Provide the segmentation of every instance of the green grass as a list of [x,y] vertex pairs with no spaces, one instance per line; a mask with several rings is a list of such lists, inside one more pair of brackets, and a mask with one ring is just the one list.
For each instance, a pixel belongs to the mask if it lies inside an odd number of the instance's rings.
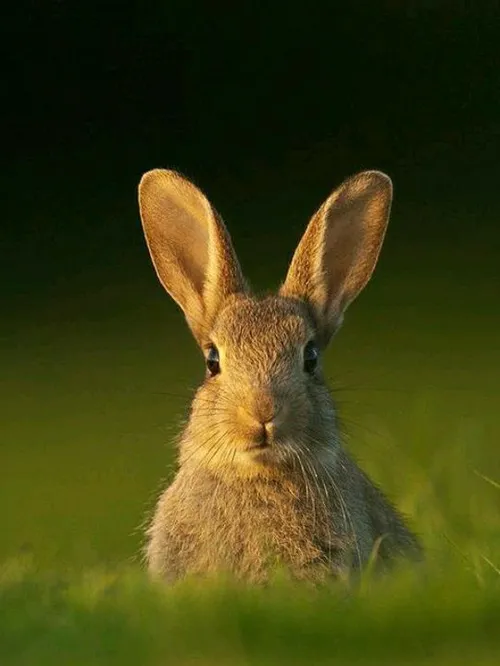
[[[419,573],[402,571],[387,580],[368,580],[348,597],[343,589],[311,590],[280,581],[261,591],[225,584],[188,582],[166,590],[148,581],[138,562],[143,523],[164,480],[172,474],[172,439],[202,368],[181,316],[155,286],[147,263],[140,276],[120,276],[119,284],[73,280],[71,287],[47,291],[36,307],[22,308],[5,326],[0,348],[0,399],[3,409],[0,449],[0,588],[0,664],[4,666],[220,664],[483,664],[500,664],[500,455],[498,308],[494,308],[491,264],[469,263],[466,246],[427,252],[424,270],[417,249],[402,256],[394,251],[385,254],[377,279],[348,315],[344,330],[327,356],[327,370],[344,418],[348,448],[410,518],[425,543],[429,561]],[[268,286],[276,276],[261,275],[257,279]]]
[[473,574],[455,570],[424,578],[405,572],[390,580],[369,582],[349,597],[340,588],[313,590],[279,581],[264,590],[254,590],[221,582],[201,585],[185,582],[167,591],[149,583],[144,575],[135,571],[48,576],[20,563],[3,569],[0,590],[0,649],[3,664],[142,664],[302,664],[497,664],[499,655],[500,589],[497,578],[487,574],[481,583]]

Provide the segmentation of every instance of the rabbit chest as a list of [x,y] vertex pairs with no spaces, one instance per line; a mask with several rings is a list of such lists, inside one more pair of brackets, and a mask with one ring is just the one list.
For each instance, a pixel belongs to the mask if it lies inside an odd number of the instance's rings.
[[341,498],[318,484],[307,484],[283,480],[251,480],[230,484],[208,477],[194,483],[180,474],[160,499],[149,533],[148,559],[151,568],[166,578],[176,578],[186,575],[226,572],[252,580],[264,580],[278,567],[282,567],[293,576],[298,578],[319,579],[332,574],[339,575],[356,565],[355,559],[360,557],[359,544],[355,536],[356,530]]

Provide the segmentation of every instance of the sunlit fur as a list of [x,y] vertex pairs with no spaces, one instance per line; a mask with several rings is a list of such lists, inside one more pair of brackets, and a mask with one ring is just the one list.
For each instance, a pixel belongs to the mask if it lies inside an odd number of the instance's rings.
[[[226,572],[253,581],[265,581],[277,566],[284,567],[292,576],[316,581],[332,575],[342,578],[361,568],[377,552],[377,562],[383,567],[401,555],[419,557],[420,547],[400,515],[342,448],[334,406],[321,372],[321,356],[348,307],[368,282],[376,265],[388,221],[392,198],[392,183],[386,175],[375,171],[363,172],[344,182],[323,204],[310,221],[294,255],[279,295],[258,299],[250,295],[224,222],[202,192],[186,179],[172,171],[157,169],[144,174],[139,189],[141,216],[148,247],[161,283],[183,310],[192,333],[206,355],[214,344],[220,358],[220,373],[207,374],[192,403],[190,417],[179,441],[179,468],[175,479],[160,497],[148,533],[146,555],[150,572],[170,581],[188,575]],[[313,339],[321,350],[318,366],[310,373],[304,366],[304,347]]]
[[[190,418],[180,440],[180,472],[162,496],[149,532],[148,559],[151,570],[170,579],[185,575],[225,571],[256,581],[264,580],[276,564],[284,565],[297,578],[320,579],[331,574],[342,575],[365,564],[379,537],[383,537],[379,551],[381,560],[416,549],[416,541],[396,512],[341,448],[332,399],[323,379],[320,365],[312,377],[303,370],[303,348],[315,334],[315,326],[303,303],[282,297],[269,297],[262,300],[241,296],[232,298],[219,315],[211,337],[220,351],[221,373],[206,379],[194,398]],[[283,415],[268,449],[249,450],[253,443],[260,409],[273,409]]]

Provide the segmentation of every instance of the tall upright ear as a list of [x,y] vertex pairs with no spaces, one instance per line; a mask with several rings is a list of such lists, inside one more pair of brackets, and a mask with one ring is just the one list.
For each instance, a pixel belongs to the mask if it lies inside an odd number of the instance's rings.
[[389,177],[379,171],[366,171],[346,180],[324,203],[311,220],[295,252],[285,281],[280,291],[282,295],[301,299],[309,304],[315,317],[322,344],[326,344],[341,323],[346,309],[362,290],[373,273],[383,241],[389,217],[392,199],[392,184]]
[[174,171],[156,169],[146,173],[139,183],[139,202],[142,225],[153,264],[162,285],[182,309],[189,325],[199,344],[205,343],[221,305],[228,296],[245,290],[244,280],[227,230],[222,220],[202,192],[190,182]]

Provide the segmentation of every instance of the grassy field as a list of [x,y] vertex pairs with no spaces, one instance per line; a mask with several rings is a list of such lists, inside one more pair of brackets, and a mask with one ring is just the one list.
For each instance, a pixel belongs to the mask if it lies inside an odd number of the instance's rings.
[[445,571],[424,581],[408,574],[380,583],[366,581],[362,589],[349,598],[340,590],[310,590],[278,582],[266,590],[251,590],[222,583],[199,586],[184,583],[167,592],[153,586],[138,571],[49,576],[19,563],[2,571],[0,618],[1,622],[0,645],[3,664],[110,664],[180,664],[370,664],[498,664],[499,651],[500,598],[498,580],[486,572],[481,581],[463,570]]
[[[20,301],[2,334],[0,396],[3,409],[0,457],[0,665],[5,666],[212,664],[500,664],[500,518],[499,313],[494,304],[499,285],[493,250],[485,243],[474,252],[469,237],[429,249],[416,236],[402,248],[389,240],[376,280],[349,313],[344,329],[327,355],[327,371],[343,417],[348,448],[410,517],[426,546],[429,560],[422,573],[402,571],[389,580],[366,581],[348,597],[343,589],[309,590],[278,581],[267,590],[250,590],[224,583],[205,585],[185,583],[167,591],[149,583],[139,564],[142,526],[162,484],[173,472],[172,438],[188,404],[190,391],[203,369],[180,314],[156,286],[145,253],[136,272],[116,261],[106,272],[93,271],[93,278],[73,272],[70,283],[52,283],[39,291],[36,302]],[[267,271],[277,248],[270,245],[255,264],[246,262],[257,285],[272,285],[285,263]]]

